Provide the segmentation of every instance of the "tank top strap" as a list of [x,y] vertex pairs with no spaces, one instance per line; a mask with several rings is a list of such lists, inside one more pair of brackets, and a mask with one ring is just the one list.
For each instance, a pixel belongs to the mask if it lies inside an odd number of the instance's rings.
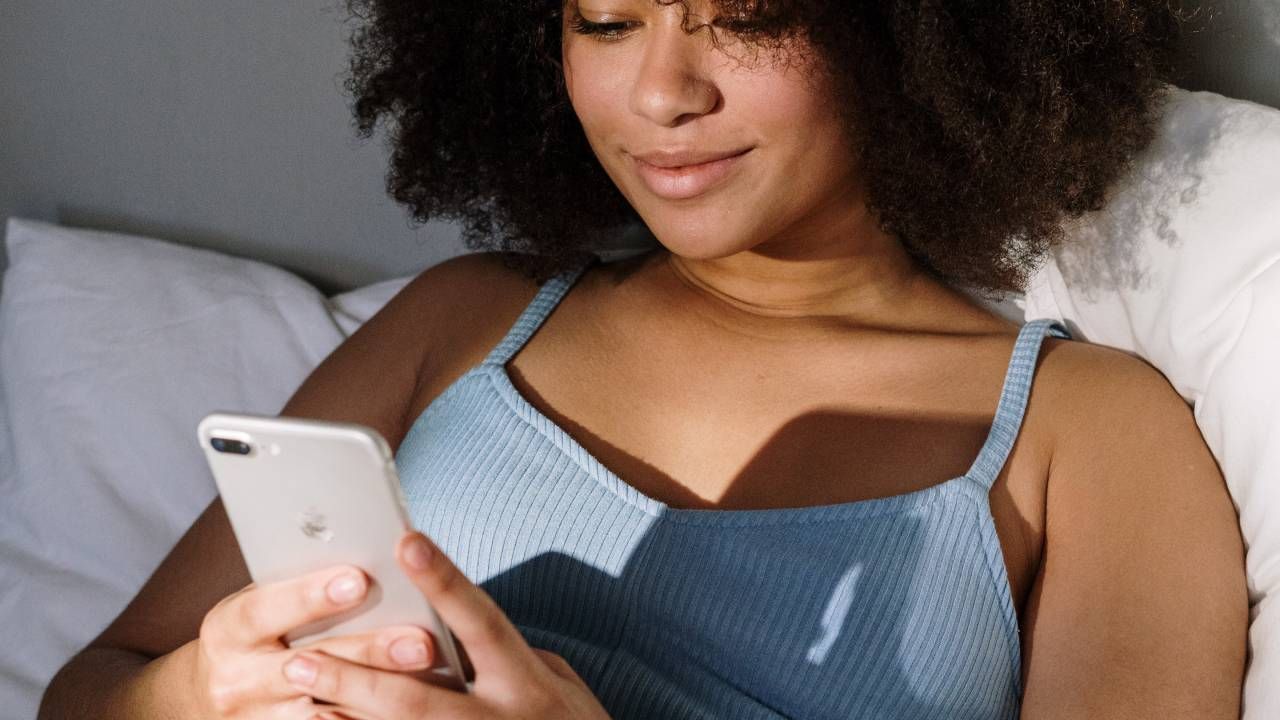
[[494,347],[481,364],[503,366],[516,354],[536,331],[586,270],[600,261],[600,256],[592,254],[576,265],[546,280],[501,341]]
[[989,491],[1003,467],[1018,435],[1024,416],[1040,350],[1045,336],[1051,334],[1058,337],[1071,339],[1070,331],[1060,322],[1046,317],[1027,322],[1021,328],[1015,343],[992,425],[984,444],[966,475],[981,484]]

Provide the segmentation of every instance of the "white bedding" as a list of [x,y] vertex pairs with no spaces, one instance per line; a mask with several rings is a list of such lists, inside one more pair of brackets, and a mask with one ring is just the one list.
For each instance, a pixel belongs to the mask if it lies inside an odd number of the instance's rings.
[[302,279],[270,265],[151,239],[72,229],[13,218],[6,229],[9,260],[0,306],[0,410],[11,422],[12,438],[1,432],[0,477],[0,619],[6,646],[0,657],[0,717],[34,717],[43,689],[52,673],[117,615],[216,492],[195,437],[196,424],[207,413],[221,408],[275,414],[316,364],[409,280],[395,279],[329,300]]

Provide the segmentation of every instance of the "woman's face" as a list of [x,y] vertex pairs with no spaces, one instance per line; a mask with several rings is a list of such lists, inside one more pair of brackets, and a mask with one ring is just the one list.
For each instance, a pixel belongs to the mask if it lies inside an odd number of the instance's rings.
[[[568,94],[588,140],[603,167],[660,242],[678,256],[701,259],[725,257],[748,249],[786,255],[795,251],[792,240],[835,242],[861,214],[861,191],[846,130],[813,71],[816,66],[796,43],[782,51],[751,47],[731,34],[732,19],[716,17],[709,1],[688,0],[688,28],[711,22],[721,46],[714,47],[707,27],[688,35],[681,25],[685,9],[682,4],[662,5],[650,0],[567,0],[564,10],[563,66]],[[589,23],[604,23],[613,37],[580,33],[574,26],[579,18]],[[664,170],[656,166],[682,165],[709,157],[737,156],[698,166]],[[697,158],[661,157],[665,153],[693,152]]]

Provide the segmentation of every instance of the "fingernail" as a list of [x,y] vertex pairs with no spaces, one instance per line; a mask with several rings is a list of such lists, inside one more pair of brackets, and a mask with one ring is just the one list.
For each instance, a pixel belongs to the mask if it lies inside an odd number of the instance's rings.
[[426,661],[426,646],[420,639],[404,637],[394,641],[390,647],[390,656],[398,663],[405,665],[411,665],[420,664]]
[[327,596],[335,603],[344,604],[354,601],[361,596],[364,590],[364,583],[362,578],[354,574],[344,574],[330,581],[326,587]]
[[417,537],[410,542],[405,552],[406,560],[411,567],[420,570],[424,570],[429,566],[432,550],[423,538]]
[[297,684],[309,686],[313,683],[316,677],[317,669],[317,665],[314,660],[303,656],[296,656],[284,665],[284,674],[290,681]]

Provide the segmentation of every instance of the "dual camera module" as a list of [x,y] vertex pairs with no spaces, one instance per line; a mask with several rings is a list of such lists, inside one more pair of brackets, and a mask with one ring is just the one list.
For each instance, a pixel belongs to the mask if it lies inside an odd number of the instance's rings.
[[219,452],[231,454],[248,455],[251,451],[251,446],[247,443],[238,440],[214,437],[209,440],[212,447]]

